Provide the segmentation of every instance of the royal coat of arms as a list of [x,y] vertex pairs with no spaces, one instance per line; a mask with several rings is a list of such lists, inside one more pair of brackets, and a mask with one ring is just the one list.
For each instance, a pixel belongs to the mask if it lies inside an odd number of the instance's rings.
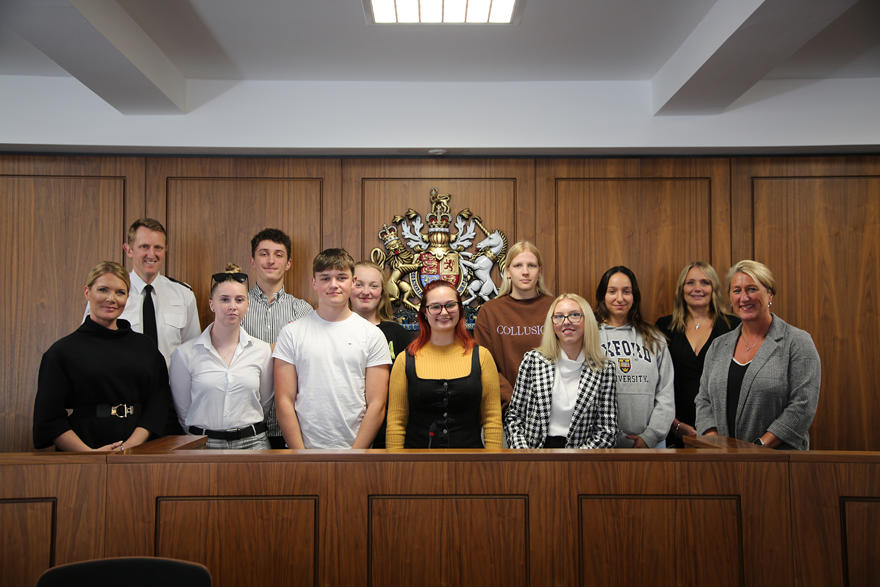
[[[455,233],[451,228],[453,218],[449,204],[451,194],[440,194],[436,187],[430,190],[431,211],[423,218],[411,207],[402,215],[395,216],[390,225],[384,224],[377,234],[386,249],[374,248],[371,252],[371,260],[381,266],[387,265],[390,271],[386,286],[392,302],[416,311],[424,288],[432,281],[443,279],[452,284],[462,296],[464,305],[477,308],[497,294],[497,288],[490,275],[495,264],[504,271],[508,244],[506,235],[500,230],[488,230],[480,218],[466,208],[457,213],[454,220]],[[478,239],[477,228],[484,234],[474,246],[475,251],[466,250]]]

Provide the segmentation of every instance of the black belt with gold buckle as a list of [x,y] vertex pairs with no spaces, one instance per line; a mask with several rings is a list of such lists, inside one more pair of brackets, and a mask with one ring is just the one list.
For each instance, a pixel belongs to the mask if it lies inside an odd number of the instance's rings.
[[137,404],[129,404],[121,403],[116,405],[102,404],[96,405],[96,417],[116,417],[122,419],[124,419],[135,415],[139,408]]

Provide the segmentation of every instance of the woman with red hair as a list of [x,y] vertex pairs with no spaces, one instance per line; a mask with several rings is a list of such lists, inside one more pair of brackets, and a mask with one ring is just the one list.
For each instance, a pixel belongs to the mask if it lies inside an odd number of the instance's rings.
[[450,282],[438,280],[429,284],[423,292],[418,315],[420,334],[407,348],[406,352],[397,355],[390,376],[386,444],[388,448],[501,448],[502,434],[498,370],[490,352],[476,344],[465,328],[463,307],[460,295]]

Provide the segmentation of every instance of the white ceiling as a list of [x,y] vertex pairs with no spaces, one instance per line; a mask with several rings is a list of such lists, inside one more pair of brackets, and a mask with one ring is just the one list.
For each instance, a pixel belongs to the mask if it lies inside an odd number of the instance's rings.
[[[74,79],[123,115],[188,115],[236,84],[242,93],[260,82],[315,83],[472,83],[517,84],[602,83],[612,93],[619,83],[642,82],[649,84],[648,115],[702,115],[728,112],[759,84],[779,80],[880,80],[880,0],[523,0],[514,25],[374,25],[366,18],[363,0],[0,0],[0,76],[6,76],[8,87],[19,87],[39,78]],[[216,92],[194,100],[193,95],[210,87],[203,80],[219,83]]]
[[[523,0],[520,23],[509,26],[467,25],[377,25],[368,23],[361,0],[97,0],[98,6],[117,4],[125,10],[186,78],[234,80],[461,81],[651,80],[703,19],[716,0]],[[774,67],[767,78],[880,77],[880,1],[860,0]],[[68,4],[63,0],[6,0],[10,26],[0,28],[0,75],[38,75],[59,76],[71,75],[14,30],[16,10],[28,11],[40,6],[50,12]],[[65,19],[41,18],[42,32],[31,34],[35,41],[48,36],[66,36]],[[796,0],[801,4],[822,3],[828,0]]]

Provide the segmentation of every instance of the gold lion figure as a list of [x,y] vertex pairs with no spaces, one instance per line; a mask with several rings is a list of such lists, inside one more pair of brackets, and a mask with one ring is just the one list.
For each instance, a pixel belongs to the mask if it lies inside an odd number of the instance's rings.
[[412,286],[407,282],[406,277],[410,272],[419,270],[422,265],[411,251],[407,249],[397,235],[396,228],[385,225],[380,233],[389,256],[379,248],[374,248],[371,252],[371,261],[382,267],[386,262],[391,270],[386,286],[391,302],[395,303],[399,302],[418,312],[419,306],[409,300],[413,293]]

